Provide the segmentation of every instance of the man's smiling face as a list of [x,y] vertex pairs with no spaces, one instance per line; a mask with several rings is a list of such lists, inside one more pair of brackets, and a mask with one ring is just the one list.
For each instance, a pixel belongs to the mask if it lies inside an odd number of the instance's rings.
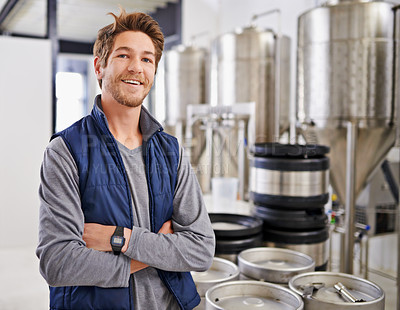
[[96,67],[96,74],[98,78],[102,79],[102,93],[109,93],[116,101],[122,105],[130,107],[136,107],[141,105],[144,99],[148,94],[153,84],[156,69],[155,60],[155,49],[152,41],[149,36],[142,32],[136,31],[125,31],[116,36],[113,48],[107,61],[106,68],[101,67],[97,62]]

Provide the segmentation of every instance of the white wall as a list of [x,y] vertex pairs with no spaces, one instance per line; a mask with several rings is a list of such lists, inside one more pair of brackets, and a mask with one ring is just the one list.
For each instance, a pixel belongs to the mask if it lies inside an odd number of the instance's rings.
[[[253,15],[258,14],[274,9],[280,9],[282,22],[282,33],[289,36],[292,40],[296,40],[297,34],[297,19],[299,15],[312,8],[318,5],[319,1],[315,0],[250,0],[246,1],[238,0],[183,0],[182,5],[182,14],[183,22],[182,27],[183,43],[187,44],[191,41],[191,37],[203,33],[208,34],[197,38],[196,43],[204,47],[209,47],[211,42],[219,35],[230,32],[239,27],[244,27],[249,25]],[[264,29],[271,28],[277,31],[277,19],[275,14],[270,16],[260,17],[257,21],[257,25]]]
[[40,165],[43,157],[43,152],[48,142],[51,132],[51,57],[50,42],[46,40],[40,40],[5,37],[0,36],[0,135],[1,139],[0,166],[0,309],[22,309],[27,307],[26,301],[30,303],[29,309],[43,309],[48,308],[48,289],[46,284],[39,274],[38,263],[35,253],[38,235],[38,217],[39,203],[38,194]]
[[0,221],[0,248],[30,245],[36,244],[37,236],[38,212],[38,201],[39,171],[44,149],[51,134],[51,54],[49,41],[6,37],[0,37],[0,121],[1,143],[0,161],[1,165],[0,194],[0,208],[1,212]]

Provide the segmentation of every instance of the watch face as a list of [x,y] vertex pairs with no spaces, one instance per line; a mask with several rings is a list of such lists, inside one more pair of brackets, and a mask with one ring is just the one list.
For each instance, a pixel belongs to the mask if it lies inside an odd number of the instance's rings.
[[124,243],[124,237],[118,236],[113,236],[112,241],[112,245],[119,246],[123,245]]

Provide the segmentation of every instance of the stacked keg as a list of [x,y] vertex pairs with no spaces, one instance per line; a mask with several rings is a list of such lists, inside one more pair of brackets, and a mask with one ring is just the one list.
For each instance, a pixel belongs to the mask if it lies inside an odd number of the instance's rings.
[[236,264],[237,262],[237,255],[242,251],[251,248],[257,247],[262,245],[263,225],[263,221],[255,216],[249,216],[237,214],[219,213],[210,213],[209,215],[212,224],[216,239],[216,243],[215,256],[228,260]]
[[329,199],[329,158],[325,156],[329,151],[328,147],[320,145],[288,145],[276,143],[262,143],[252,146],[250,161],[250,199],[254,204],[254,216],[263,220],[263,242],[265,246],[291,249],[311,256],[315,262],[315,270],[326,271],[328,260],[328,250],[329,232],[328,219],[323,208]]

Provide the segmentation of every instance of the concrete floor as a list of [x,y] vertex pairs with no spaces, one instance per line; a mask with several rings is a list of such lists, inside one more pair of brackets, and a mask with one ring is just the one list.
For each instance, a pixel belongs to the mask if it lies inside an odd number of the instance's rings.
[[37,310],[49,309],[48,287],[46,283],[40,275],[38,267],[38,260],[35,255],[35,247],[28,247],[24,248],[14,248],[0,249],[0,310],[24,310],[26,309]]
[[396,299],[397,289],[396,282],[393,280],[388,279],[385,277],[370,273],[369,280],[375,283],[383,289],[385,293],[386,298],[385,299],[385,309],[388,310],[399,310],[396,308],[397,304],[397,297]]
[[[35,246],[20,248],[10,248],[0,249],[0,310],[41,310],[49,308],[48,286],[39,273],[38,260],[35,254]],[[397,289],[394,272],[381,269],[379,270],[392,275],[392,279],[370,272],[368,279],[378,285],[384,290],[386,298],[385,305],[385,310],[400,310],[396,309],[397,297]],[[235,206],[229,206],[230,210],[217,210],[217,212],[241,213],[244,214],[249,214],[249,206],[243,203],[239,203]],[[387,248],[381,251],[380,255],[392,257],[396,252],[396,242],[390,240],[389,244],[394,244],[393,249],[386,245]],[[335,257],[332,262],[332,271],[337,271],[337,263]],[[384,238],[393,238],[393,236],[387,236],[376,241],[380,244],[386,244]],[[211,197],[205,197],[206,205],[211,205],[210,201]],[[378,246],[371,243],[372,250],[378,249]],[[207,207],[209,212],[215,211]],[[356,264],[354,270],[357,271]]]

